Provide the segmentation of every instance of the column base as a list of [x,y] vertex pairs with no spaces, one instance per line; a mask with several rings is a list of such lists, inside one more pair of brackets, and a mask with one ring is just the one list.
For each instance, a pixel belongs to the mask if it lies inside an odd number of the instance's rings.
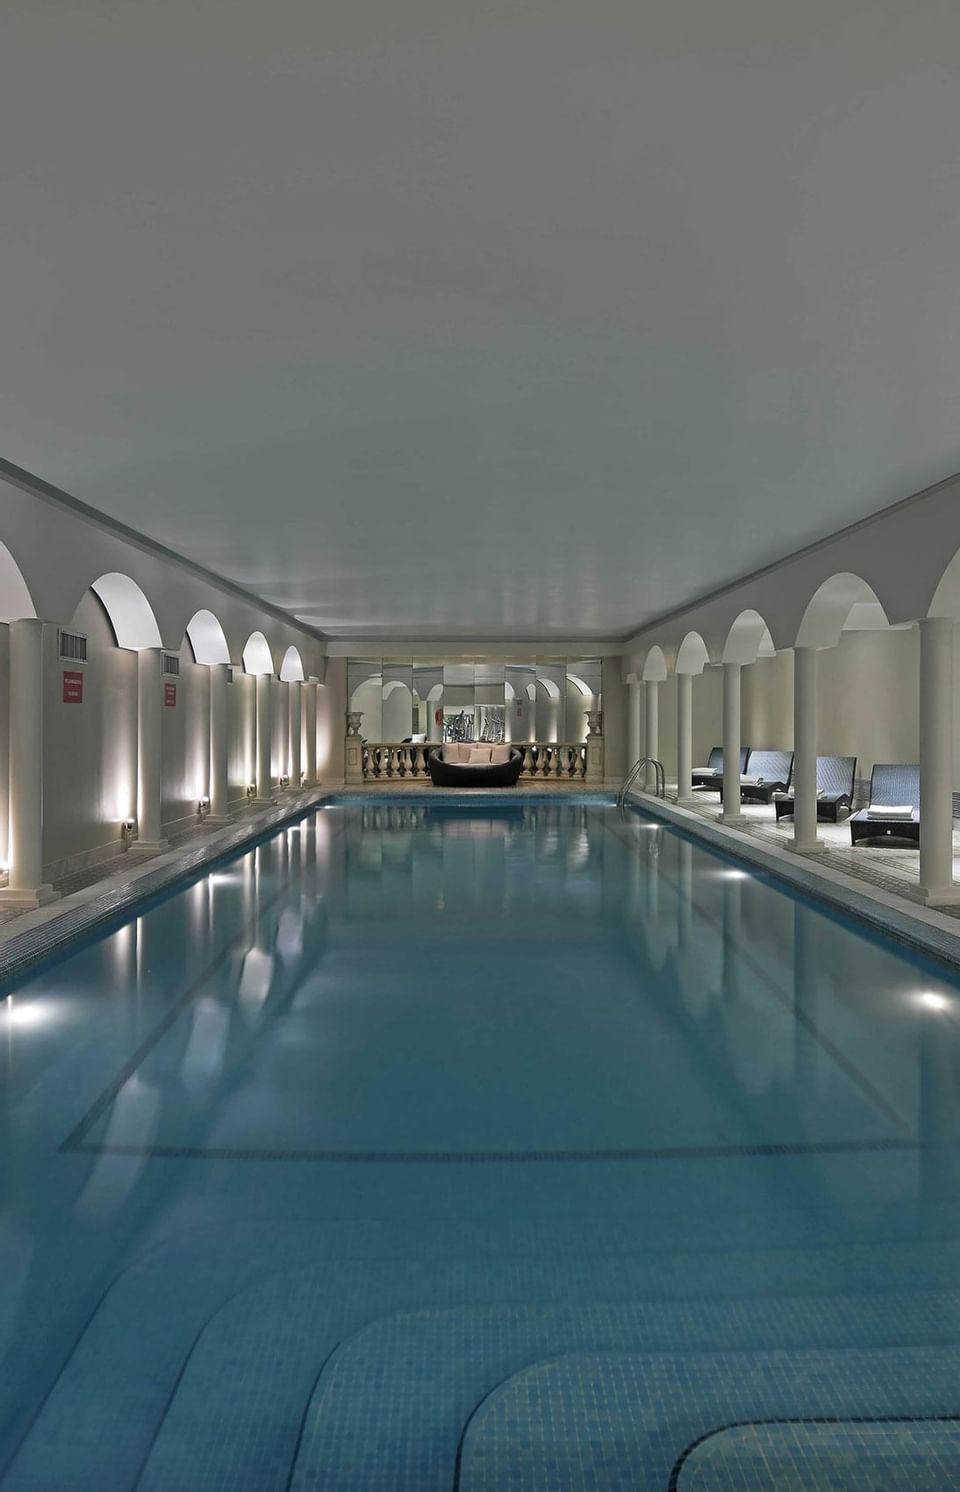
[[918,893],[918,899],[925,905],[932,907],[943,907],[960,905],[960,886],[953,884],[947,886],[928,888],[920,887]]
[[249,800],[249,807],[262,809],[275,806],[278,801],[276,797],[263,798],[257,797]]
[[827,847],[824,842],[818,839],[806,842],[799,842],[795,839],[788,842],[788,847],[795,853],[806,855],[812,855],[823,853]]
[[731,825],[735,826],[740,825],[746,821],[745,816],[740,813],[734,813],[728,814],[722,811],[718,822],[724,825]]
[[128,854],[135,855],[149,853],[151,854],[161,852],[169,848],[169,841],[163,838],[155,841],[136,840],[131,842],[128,849]]
[[21,906],[28,908],[38,908],[60,899],[60,894],[48,883],[43,883],[39,887],[30,889],[11,887],[0,888],[0,902],[6,905]]
[[221,827],[230,825],[235,821],[233,815],[215,815],[209,814],[204,817],[204,824],[216,827]]

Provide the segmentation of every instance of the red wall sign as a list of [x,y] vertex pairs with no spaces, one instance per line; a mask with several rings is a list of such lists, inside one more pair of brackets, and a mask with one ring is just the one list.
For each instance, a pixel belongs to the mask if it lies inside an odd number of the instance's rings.
[[82,703],[83,697],[83,683],[84,677],[82,672],[63,670],[63,689],[62,698],[64,703]]
[[164,706],[176,706],[177,700],[177,687],[175,683],[170,681],[165,681],[164,688]]

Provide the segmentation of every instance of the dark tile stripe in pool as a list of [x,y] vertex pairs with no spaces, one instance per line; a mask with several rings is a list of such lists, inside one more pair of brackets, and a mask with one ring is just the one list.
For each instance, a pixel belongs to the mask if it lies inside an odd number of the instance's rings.
[[[703,1160],[916,1151],[923,1147],[917,1141],[893,1138],[869,1140],[727,1146],[659,1147],[586,1150],[460,1151],[341,1151],[317,1149],[278,1149],[247,1147],[204,1147],[144,1146],[88,1142],[71,1135],[59,1148],[64,1152],[195,1160],[286,1162],[292,1161],[343,1164],[428,1165],[652,1162],[682,1160]],[[101,1107],[90,1119],[91,1124],[103,1111]]]

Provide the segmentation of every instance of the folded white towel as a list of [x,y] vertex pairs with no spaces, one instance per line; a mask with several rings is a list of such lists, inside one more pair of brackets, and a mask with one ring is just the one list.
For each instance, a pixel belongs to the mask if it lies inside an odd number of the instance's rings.
[[692,769],[698,773],[708,775],[718,775],[718,769],[711,767],[699,767]]
[[764,779],[760,777],[741,775],[741,784],[748,786],[758,786],[763,784]]
[[875,805],[871,804],[868,811],[871,815],[890,818],[907,819],[912,817],[913,809],[911,805],[901,805],[897,806],[885,805]]

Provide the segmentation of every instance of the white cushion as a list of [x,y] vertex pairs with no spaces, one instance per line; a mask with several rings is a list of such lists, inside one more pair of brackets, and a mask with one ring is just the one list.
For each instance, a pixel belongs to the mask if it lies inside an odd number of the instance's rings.
[[699,767],[692,769],[696,772],[701,774],[718,775],[718,769],[711,767]]
[[884,817],[903,819],[912,817],[913,809],[911,805],[901,805],[897,806],[885,805],[875,805],[871,804],[868,811],[873,815]]
[[510,747],[507,745],[494,745],[490,751],[490,759],[492,764],[501,765],[507,764],[510,759]]
[[491,759],[491,748],[487,745],[472,745],[469,750],[469,763],[472,765],[490,765]]

